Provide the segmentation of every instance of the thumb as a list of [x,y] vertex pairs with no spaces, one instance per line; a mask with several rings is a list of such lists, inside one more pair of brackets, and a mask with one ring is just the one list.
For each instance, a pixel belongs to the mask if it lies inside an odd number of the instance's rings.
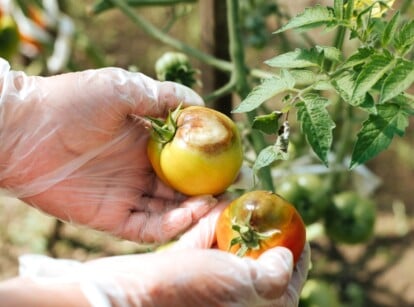
[[293,268],[293,255],[289,249],[282,247],[277,247],[268,250],[260,256],[257,260],[252,262],[251,273],[252,273],[254,286],[258,294],[263,298],[267,300],[272,300],[277,299],[285,293],[291,279]]
[[178,241],[170,248],[175,249],[198,248],[204,249],[209,248],[215,243],[216,239],[215,233],[217,221],[221,213],[226,207],[229,203],[226,201],[221,201],[207,214],[198,221],[192,228],[182,235]]

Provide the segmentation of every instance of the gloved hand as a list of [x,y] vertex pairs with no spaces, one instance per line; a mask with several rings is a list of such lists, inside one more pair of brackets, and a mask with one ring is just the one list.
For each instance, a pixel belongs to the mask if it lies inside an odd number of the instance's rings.
[[214,231],[218,215],[223,208],[224,203],[215,208],[170,248],[159,252],[136,255],[119,256],[104,258],[83,263],[63,260],[56,260],[43,256],[24,256],[21,260],[22,265],[21,272],[25,278],[29,278],[45,286],[50,285],[79,285],[91,305],[95,307],[124,306],[200,306],[240,306],[253,307],[258,306],[293,307],[298,305],[299,295],[307,276],[310,258],[309,244],[307,244],[299,262],[293,269],[293,258],[290,251],[282,247],[274,248],[266,252],[257,260],[246,258],[240,258],[232,254],[214,249],[201,249],[211,247],[215,240]]
[[202,105],[202,99],[190,89],[175,83],[156,81],[140,73],[133,73],[117,68],[108,68],[71,73],[48,77],[28,76],[21,72],[11,71],[7,61],[0,60],[0,188],[7,189],[15,196],[40,209],[60,219],[90,226],[96,229],[107,231],[130,240],[146,242],[162,242],[174,237],[186,230],[215,205],[216,200],[210,196],[186,198],[161,183],[153,172],[146,155],[146,145],[149,133],[142,121],[136,119],[143,116],[166,116],[169,109],[175,107],[180,103]]

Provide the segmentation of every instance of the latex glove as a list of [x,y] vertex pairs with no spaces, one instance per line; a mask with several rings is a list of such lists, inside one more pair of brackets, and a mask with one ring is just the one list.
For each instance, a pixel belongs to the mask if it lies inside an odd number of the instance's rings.
[[307,244],[297,265],[293,269],[293,257],[290,251],[284,248],[274,248],[266,252],[257,260],[241,258],[229,253],[213,249],[203,249],[205,244],[214,244],[214,230],[219,210],[215,208],[208,216],[202,219],[192,230],[187,233],[171,248],[164,251],[139,255],[116,256],[90,261],[82,264],[71,261],[55,260],[42,256],[25,256],[22,260],[22,275],[47,285],[70,284],[78,284],[92,306],[100,307],[113,306],[207,306],[244,306],[253,307],[257,306],[292,307],[298,305],[300,292],[307,277],[310,255],[309,247]]
[[60,219],[107,231],[131,240],[146,242],[161,242],[169,239],[189,228],[215,204],[216,200],[209,196],[186,198],[163,185],[156,177],[147,159],[146,148],[149,133],[142,123],[131,116],[165,116],[170,108],[174,108],[180,103],[202,105],[202,99],[190,89],[175,83],[156,81],[140,73],[133,73],[117,68],[108,68],[71,73],[48,77],[28,76],[21,72],[11,71],[8,63],[0,58],[0,188],[7,188],[15,196]]

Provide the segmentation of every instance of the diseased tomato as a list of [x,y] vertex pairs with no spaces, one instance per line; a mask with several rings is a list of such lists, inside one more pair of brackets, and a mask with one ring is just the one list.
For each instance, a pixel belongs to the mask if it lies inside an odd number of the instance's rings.
[[361,243],[367,241],[372,236],[374,229],[376,213],[375,207],[372,201],[368,198],[364,197],[353,191],[344,191],[334,196],[333,200],[333,204],[328,207],[325,218],[325,229],[328,236],[338,242],[353,244]]
[[304,247],[306,239],[306,231],[304,223],[301,217],[294,206],[278,195],[268,191],[252,191],[244,194],[230,203],[221,214],[218,221],[216,229],[217,244],[219,249],[231,252],[240,256],[245,256],[253,258],[259,257],[263,252],[272,247],[281,246],[288,248],[292,251],[295,263],[298,261]]
[[185,195],[219,194],[225,191],[236,179],[243,161],[243,153],[240,135],[235,124],[230,118],[219,112],[206,107],[192,106],[183,109],[179,108],[172,112],[165,122],[153,119],[153,130],[147,148],[148,157],[158,177],[168,185]]

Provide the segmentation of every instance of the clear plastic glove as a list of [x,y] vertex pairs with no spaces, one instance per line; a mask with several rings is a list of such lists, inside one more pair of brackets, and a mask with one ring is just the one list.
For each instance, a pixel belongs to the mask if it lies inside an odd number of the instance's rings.
[[78,284],[91,305],[95,307],[120,306],[207,306],[240,306],[253,307],[258,306],[293,307],[298,305],[300,293],[307,276],[310,258],[310,252],[308,244],[294,269],[292,253],[284,248],[274,248],[266,252],[257,260],[238,257],[229,253],[213,249],[204,249],[215,243],[214,232],[217,217],[223,205],[220,205],[204,218],[169,249],[154,253],[109,257],[82,263],[64,260],[56,260],[42,256],[25,256],[22,260],[21,274],[45,285]]
[[190,89],[175,83],[156,81],[140,73],[133,73],[117,68],[108,68],[71,73],[48,77],[28,76],[21,72],[11,71],[8,63],[0,58],[0,188],[6,189],[16,197],[60,219],[86,225],[132,240],[142,242],[164,242],[186,230],[208,211],[217,201],[210,196],[186,198],[161,183],[153,172],[146,155],[146,145],[149,134],[143,123],[135,118],[142,116],[165,116],[170,108],[174,108],[180,103],[202,105],[202,99]]

